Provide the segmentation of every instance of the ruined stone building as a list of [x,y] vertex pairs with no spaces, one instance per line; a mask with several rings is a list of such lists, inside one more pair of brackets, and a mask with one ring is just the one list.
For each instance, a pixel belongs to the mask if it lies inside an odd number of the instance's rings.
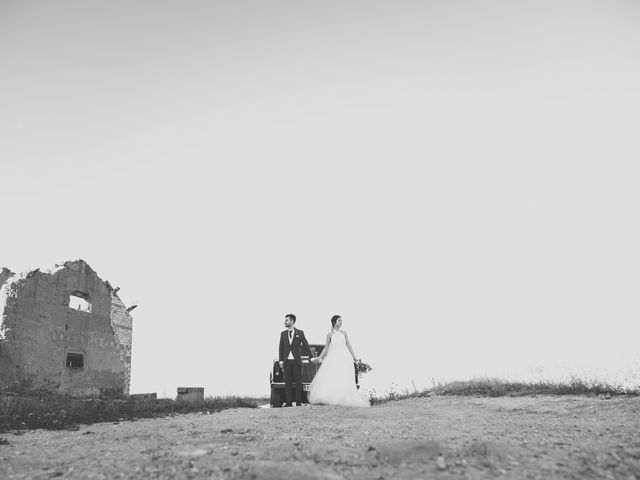
[[126,308],[118,295],[118,290],[99,277],[85,261],[68,261],[48,271],[38,269],[17,275],[5,268],[0,271],[0,387],[23,383],[35,388],[76,396],[110,394],[129,394],[132,333],[132,319],[130,312],[135,306]]

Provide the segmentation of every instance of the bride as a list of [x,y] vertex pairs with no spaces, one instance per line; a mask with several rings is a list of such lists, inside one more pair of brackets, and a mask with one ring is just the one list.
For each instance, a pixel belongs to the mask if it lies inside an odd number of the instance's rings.
[[325,347],[316,361],[323,362],[311,383],[308,395],[309,404],[322,404],[361,407],[366,407],[370,406],[368,401],[362,398],[357,389],[354,379],[353,363],[357,361],[346,332],[341,330],[342,320],[338,314],[331,318],[332,330],[328,333]]

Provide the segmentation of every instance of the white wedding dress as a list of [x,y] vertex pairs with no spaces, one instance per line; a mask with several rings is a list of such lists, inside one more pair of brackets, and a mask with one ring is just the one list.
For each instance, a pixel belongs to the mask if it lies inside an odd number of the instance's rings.
[[355,374],[352,357],[347,348],[345,335],[341,332],[337,332],[332,335],[328,348],[327,354],[311,383],[308,395],[309,404],[321,404],[360,407],[370,407],[369,401],[364,399],[359,392],[355,383]]

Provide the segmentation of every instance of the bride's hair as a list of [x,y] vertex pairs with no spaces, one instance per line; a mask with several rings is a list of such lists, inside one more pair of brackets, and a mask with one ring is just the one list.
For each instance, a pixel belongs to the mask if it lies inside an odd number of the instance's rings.
[[342,318],[341,317],[340,315],[334,315],[331,319],[331,320],[332,327],[335,327],[335,325],[338,319]]

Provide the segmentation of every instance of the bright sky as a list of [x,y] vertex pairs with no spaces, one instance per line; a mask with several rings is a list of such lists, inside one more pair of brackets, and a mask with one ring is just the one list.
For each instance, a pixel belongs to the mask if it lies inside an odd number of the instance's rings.
[[374,366],[367,383],[378,389],[481,375],[543,376],[574,373],[640,384],[639,322],[640,304],[640,168],[640,3],[633,1],[322,1],[162,1],[0,1],[0,264],[19,271],[82,257],[130,303],[134,302],[133,391],[173,396],[177,386],[205,386],[207,394],[265,394],[285,313],[293,312],[312,343],[324,341],[332,314],[341,314],[357,355]]

